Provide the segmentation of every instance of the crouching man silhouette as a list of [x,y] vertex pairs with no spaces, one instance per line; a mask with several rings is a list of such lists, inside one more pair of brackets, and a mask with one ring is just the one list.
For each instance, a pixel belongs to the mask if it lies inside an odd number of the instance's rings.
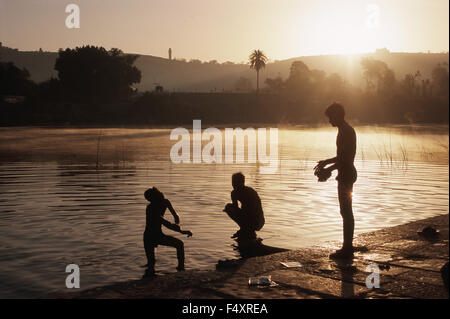
[[[240,229],[231,238],[238,238],[238,240],[256,240],[256,231],[261,230],[265,223],[264,215],[260,198],[254,189],[245,185],[245,176],[241,173],[236,173],[232,175],[232,182],[233,190],[231,193],[231,197],[232,203],[227,204],[224,210],[231,219],[239,225]],[[240,208],[238,202],[242,203]]]

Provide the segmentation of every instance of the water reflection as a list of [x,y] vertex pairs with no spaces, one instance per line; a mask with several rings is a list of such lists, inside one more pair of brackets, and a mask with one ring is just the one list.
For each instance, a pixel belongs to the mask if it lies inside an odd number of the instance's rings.
[[[186,244],[186,268],[213,268],[219,259],[233,258],[237,255],[230,237],[236,230],[234,223],[223,216],[223,205],[230,201],[231,174],[241,170],[246,176],[247,184],[256,189],[262,200],[267,224],[259,234],[267,245],[293,249],[319,243],[326,240],[342,240],[342,222],[338,210],[335,180],[319,185],[311,172],[316,160],[333,154],[335,147],[329,141],[334,140],[336,131],[327,129],[288,129],[280,131],[280,161],[278,174],[261,175],[256,165],[174,164],[169,161],[170,141],[168,137],[170,130],[143,130],[103,129],[100,170],[95,168],[98,129],[81,130],[49,129],[10,129],[0,140],[0,297],[33,296],[64,288],[65,266],[70,263],[79,264],[82,274],[82,288],[141,277],[145,256],[142,242],[146,203],[142,192],[149,186],[157,186],[165,193],[179,213],[184,226],[195,234]],[[359,174],[353,196],[356,225],[356,234],[448,212],[448,134],[440,131],[412,132],[391,128],[374,132],[367,128],[358,128],[359,146],[356,164]],[[175,269],[174,250],[158,246],[157,272]],[[407,154],[407,162],[400,148],[393,147],[402,142]],[[114,155],[126,148],[126,156]]]

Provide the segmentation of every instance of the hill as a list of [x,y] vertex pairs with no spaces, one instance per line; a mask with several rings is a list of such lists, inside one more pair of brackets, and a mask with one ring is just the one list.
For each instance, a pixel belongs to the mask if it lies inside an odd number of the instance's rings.
[[[198,60],[187,61],[183,60],[170,60],[165,58],[148,55],[140,55],[135,64],[142,72],[142,79],[137,88],[142,91],[153,90],[156,85],[160,85],[169,91],[213,92],[228,91],[235,91],[235,85],[237,80],[242,77],[250,79],[255,87],[255,72],[245,64],[236,64],[231,62],[219,63],[215,61],[205,62]],[[350,55],[334,55],[306,56],[271,62],[260,73],[262,84],[266,78],[287,77],[292,62],[301,60],[311,69],[324,70],[327,74],[338,73],[349,83],[359,87],[363,82],[360,61],[364,58],[371,58],[384,61],[395,73],[397,78],[402,78],[405,74],[420,71],[422,78],[430,78],[432,69],[439,63],[449,63],[449,53],[392,53],[382,48],[374,53]],[[57,52],[33,51],[21,51],[0,45],[0,60],[5,61],[11,61],[21,68],[25,68],[30,72],[32,81],[41,82],[58,75],[53,68],[57,57]]]

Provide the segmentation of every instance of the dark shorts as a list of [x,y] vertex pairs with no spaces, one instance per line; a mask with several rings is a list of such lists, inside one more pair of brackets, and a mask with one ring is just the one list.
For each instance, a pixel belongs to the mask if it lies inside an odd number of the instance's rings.
[[162,245],[167,246],[176,247],[183,244],[182,241],[174,237],[163,234],[154,235],[146,234],[144,231],[144,245],[147,245],[148,247],[152,247],[156,248],[158,245]]

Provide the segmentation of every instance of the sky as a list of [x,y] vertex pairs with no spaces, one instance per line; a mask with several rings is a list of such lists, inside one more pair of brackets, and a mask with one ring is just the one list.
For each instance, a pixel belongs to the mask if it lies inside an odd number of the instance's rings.
[[[26,50],[56,51],[60,48],[72,47],[90,44],[108,48],[117,47],[128,53],[146,54],[167,57],[169,46],[173,51],[173,57],[177,58],[239,62],[248,60],[249,53],[255,49],[263,50],[271,61],[301,56],[331,54],[372,52],[377,48],[386,48],[394,52],[449,52],[449,0],[238,0],[96,0],[0,0],[0,41],[5,46]],[[79,5],[80,28],[67,28],[66,19],[71,13],[64,10],[69,3]]]

